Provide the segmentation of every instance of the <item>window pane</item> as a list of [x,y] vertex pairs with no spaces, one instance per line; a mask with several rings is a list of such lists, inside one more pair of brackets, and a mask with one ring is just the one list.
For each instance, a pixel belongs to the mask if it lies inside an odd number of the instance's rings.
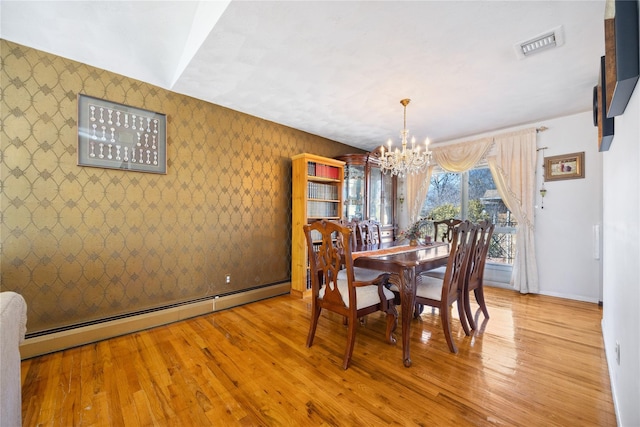
[[497,190],[490,171],[487,167],[469,170],[469,196],[468,219],[476,223],[488,218],[496,226],[488,254],[488,262],[512,264],[515,254],[515,219],[502,200]]
[[503,230],[496,227],[492,238],[487,257],[487,263],[512,264],[515,256],[516,246],[516,239],[515,228],[511,230]]
[[498,194],[491,174],[488,168],[470,170],[468,174],[468,200],[467,219],[475,223],[487,219],[491,219],[491,212],[502,202]]
[[422,208],[420,216],[438,220],[452,218],[459,218],[461,211],[461,174],[457,173],[446,172],[434,173],[432,175],[426,201]]
[[[515,254],[515,232],[516,222],[499,195],[490,171],[486,166],[463,173],[433,172],[426,201],[421,211],[421,216],[438,220],[452,218],[468,219],[475,223],[488,218],[496,225],[488,255],[488,262],[495,263],[512,264]],[[463,200],[467,202],[463,207]]]

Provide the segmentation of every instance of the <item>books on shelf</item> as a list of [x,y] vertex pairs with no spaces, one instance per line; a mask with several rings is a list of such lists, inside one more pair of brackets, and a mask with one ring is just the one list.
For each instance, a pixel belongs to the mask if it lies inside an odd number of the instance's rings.
[[307,182],[307,196],[309,199],[338,200],[338,189],[335,185],[329,184],[325,184],[313,182]]
[[307,216],[310,218],[338,218],[338,202],[312,201],[307,201]]
[[312,176],[333,179],[339,179],[340,168],[333,166],[326,165],[322,164],[318,164],[314,162],[308,162],[308,175]]

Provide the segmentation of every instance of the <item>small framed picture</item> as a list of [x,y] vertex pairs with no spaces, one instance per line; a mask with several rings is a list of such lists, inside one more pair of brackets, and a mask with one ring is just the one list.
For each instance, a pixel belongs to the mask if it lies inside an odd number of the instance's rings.
[[571,179],[584,178],[585,174],[584,167],[584,152],[583,152],[547,157],[544,158],[544,177],[545,181],[549,181]]
[[85,166],[165,174],[167,162],[166,153],[166,115],[124,105],[80,94],[78,100],[78,165]]

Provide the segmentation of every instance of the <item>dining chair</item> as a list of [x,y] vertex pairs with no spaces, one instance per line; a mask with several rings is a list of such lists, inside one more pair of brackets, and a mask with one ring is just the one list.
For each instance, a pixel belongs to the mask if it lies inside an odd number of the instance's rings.
[[[344,226],[351,228],[352,232],[352,248],[357,245],[368,244],[377,244],[381,242],[381,231],[380,224],[372,221],[366,220],[356,221],[358,220],[347,221],[343,219],[336,221]],[[377,275],[381,274],[379,271],[359,268],[360,272],[368,272],[365,274],[372,274]],[[366,318],[361,316],[360,320],[361,324],[366,323]],[[372,236],[370,230],[373,230],[376,236]],[[396,297],[396,302],[398,302],[400,298]],[[346,317],[343,323],[347,323]]]
[[[321,220],[303,226],[307,242],[312,289],[312,304],[310,328],[307,340],[307,348],[312,346],[319,318],[323,309],[337,313],[347,318],[347,344],[343,360],[343,369],[348,369],[354,349],[356,329],[359,325],[358,319],[366,315],[379,311],[386,313],[386,340],[393,345],[397,341],[392,333],[396,330],[398,314],[394,302],[394,294],[384,286],[390,274],[354,267],[351,253],[352,241],[352,230],[333,221]],[[316,239],[312,240],[312,231]]]
[[342,226],[351,229],[352,233],[351,234],[352,247],[356,245],[357,244],[357,240],[356,240],[358,229],[358,225],[357,221],[353,220],[340,219],[335,221],[336,222]]
[[[434,230],[434,241],[438,241],[440,236],[440,241],[445,242],[451,243],[453,236],[454,232],[454,228],[463,221],[459,219],[450,218],[433,222]],[[444,231],[439,235],[439,230],[444,227]]]
[[476,225],[476,237],[474,246],[470,256],[469,269],[465,282],[464,297],[464,304],[466,316],[471,328],[475,330],[477,326],[471,311],[469,293],[473,291],[477,302],[485,317],[488,319],[489,315],[485,302],[483,288],[483,281],[485,265],[491,240],[496,225],[487,220],[484,220]]
[[[434,233],[433,237],[434,241],[440,241],[444,242],[451,243],[453,236],[454,231],[456,226],[463,222],[462,220],[456,219],[450,218],[452,219],[447,219],[433,222]],[[445,267],[439,267],[424,273],[423,274],[434,277],[442,279],[444,276],[445,271]],[[443,229],[443,231],[439,234],[439,229]]]
[[414,318],[420,317],[419,305],[426,305],[438,308],[445,337],[449,348],[452,353],[457,353],[457,348],[453,340],[451,330],[451,307],[453,303],[457,302],[460,321],[466,335],[471,335],[466,319],[464,308],[464,296],[463,292],[468,265],[476,236],[476,230],[475,225],[468,221],[464,221],[453,229],[449,255],[444,276],[442,279],[429,276],[425,274],[419,274],[416,278],[416,294],[414,312]]
[[364,220],[359,222],[358,223],[358,229],[360,237],[361,244],[377,244],[381,243],[381,226],[379,222],[371,220]]

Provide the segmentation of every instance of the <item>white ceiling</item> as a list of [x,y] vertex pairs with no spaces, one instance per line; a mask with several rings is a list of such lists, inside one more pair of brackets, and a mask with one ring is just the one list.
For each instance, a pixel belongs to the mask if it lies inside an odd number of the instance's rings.
[[[309,1],[18,1],[0,0],[0,36],[5,39],[114,72],[183,94],[371,151],[392,137],[397,142],[403,123],[402,98],[413,99],[407,110],[407,128],[421,141],[427,136],[435,143],[591,110],[593,86],[597,83],[600,56],[604,54],[604,0],[568,1]],[[565,45],[521,59],[516,56],[515,45],[562,25]]]

